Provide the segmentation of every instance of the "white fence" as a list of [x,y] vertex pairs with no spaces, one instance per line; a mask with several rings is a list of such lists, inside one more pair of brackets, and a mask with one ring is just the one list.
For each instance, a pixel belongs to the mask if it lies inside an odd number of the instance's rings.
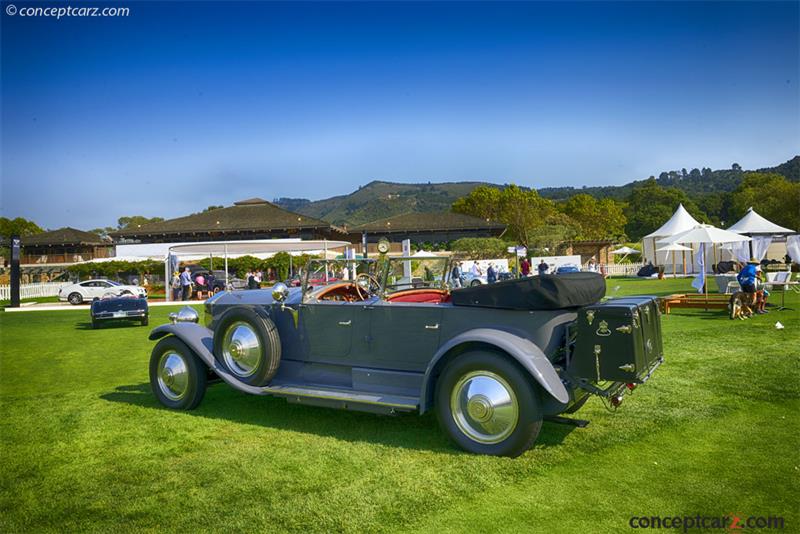
[[[20,299],[28,299],[40,297],[46,297],[57,296],[60,289],[71,283],[57,282],[50,283],[20,284]],[[10,300],[10,285],[0,285],[0,300]]]
[[635,276],[640,269],[646,264],[642,263],[621,263],[619,264],[605,265],[604,268],[607,275],[612,276]]

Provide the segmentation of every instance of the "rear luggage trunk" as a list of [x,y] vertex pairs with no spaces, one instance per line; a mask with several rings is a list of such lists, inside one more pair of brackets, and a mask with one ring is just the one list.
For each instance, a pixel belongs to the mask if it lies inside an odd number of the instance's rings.
[[575,325],[575,344],[569,355],[567,370],[571,376],[593,382],[609,381],[631,383],[641,383],[647,380],[652,372],[663,359],[663,350],[660,317],[657,301],[654,297],[629,297],[609,301],[583,308],[578,312],[578,318]]

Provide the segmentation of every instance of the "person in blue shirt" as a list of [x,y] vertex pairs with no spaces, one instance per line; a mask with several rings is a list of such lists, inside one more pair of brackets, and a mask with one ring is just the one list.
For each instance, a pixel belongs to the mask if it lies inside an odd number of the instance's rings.
[[751,306],[755,303],[756,290],[757,268],[759,261],[752,257],[745,266],[741,270],[737,276],[737,280],[742,288],[742,291],[748,294],[749,302]]
[[182,300],[188,300],[191,296],[192,286],[191,273],[189,267],[186,267],[180,277],[181,284],[182,288]]

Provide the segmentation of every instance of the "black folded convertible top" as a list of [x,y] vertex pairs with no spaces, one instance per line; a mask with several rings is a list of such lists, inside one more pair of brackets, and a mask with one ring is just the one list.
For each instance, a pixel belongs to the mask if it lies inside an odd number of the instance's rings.
[[596,303],[604,297],[606,287],[604,278],[600,274],[587,272],[578,272],[556,275],[544,275],[510,280],[487,285],[483,285],[454,290],[451,295],[453,304],[459,306],[470,306],[494,308],[536,310],[550,310],[580,307]]

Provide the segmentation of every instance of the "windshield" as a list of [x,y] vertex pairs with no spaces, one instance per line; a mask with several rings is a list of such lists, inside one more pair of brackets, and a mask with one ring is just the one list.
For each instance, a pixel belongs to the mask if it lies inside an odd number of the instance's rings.
[[384,291],[386,295],[403,290],[429,288],[446,289],[449,280],[448,263],[448,258],[390,258],[386,260],[384,286]]
[[359,259],[355,260],[336,259],[330,260],[320,260],[319,259],[309,261],[301,275],[307,288],[314,288],[344,281],[354,281],[357,276],[362,273],[372,275],[374,278],[376,271],[376,262],[372,260]]

